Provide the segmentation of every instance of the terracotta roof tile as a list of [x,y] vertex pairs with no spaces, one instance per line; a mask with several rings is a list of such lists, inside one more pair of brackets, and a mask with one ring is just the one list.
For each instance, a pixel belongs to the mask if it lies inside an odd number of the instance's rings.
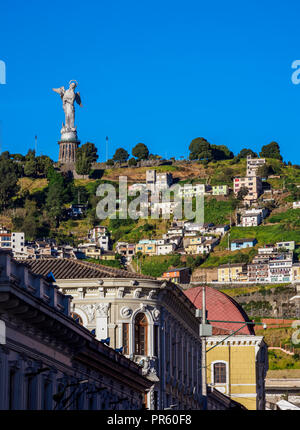
[[99,264],[81,261],[73,259],[53,258],[42,258],[34,260],[23,260],[23,263],[27,265],[31,270],[33,272],[45,276],[51,271],[56,279],[73,279],[96,278],[110,278],[151,279],[155,279],[157,278],[136,273]]

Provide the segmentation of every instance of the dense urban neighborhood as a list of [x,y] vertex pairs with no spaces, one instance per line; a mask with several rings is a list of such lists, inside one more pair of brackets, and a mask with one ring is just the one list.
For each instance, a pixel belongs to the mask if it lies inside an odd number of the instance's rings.
[[261,423],[262,410],[270,425],[285,410],[300,410],[300,158],[299,95],[300,73],[298,21],[300,6],[297,2],[205,2],[201,1],[177,2],[67,1],[48,4],[36,1],[24,2],[17,0],[1,6],[0,101],[0,413],[14,426],[13,419],[44,422],[72,426],[94,425],[144,430],[151,426],[200,426],[204,418],[220,419],[223,427],[241,417]]
[[[49,333],[47,327],[65,327],[64,332],[75,332],[62,350],[61,366],[72,367],[71,372],[62,370],[54,377],[36,362],[23,358],[20,367],[11,367],[11,378],[5,390],[14,390],[21,370],[32,374],[31,385],[21,383],[21,390],[34,390],[42,371],[44,388],[37,397],[32,392],[27,399],[20,393],[2,399],[1,409],[45,408],[67,408],[67,386],[79,386],[76,408],[109,409],[114,405],[119,409],[231,409],[279,409],[283,397],[269,389],[267,375],[273,369],[297,368],[297,345],[291,346],[285,335],[299,314],[300,263],[298,259],[300,240],[299,208],[300,190],[300,167],[282,161],[278,144],[272,143],[264,147],[260,156],[251,150],[243,150],[236,156],[222,148],[221,160],[208,160],[193,152],[212,146],[204,138],[197,138],[190,145],[190,160],[165,160],[157,156],[150,158],[148,148],[142,144],[140,158],[134,165],[123,159],[105,165],[97,163],[95,145],[88,143],[79,147],[90,155],[89,170],[78,173],[76,154],[67,143],[60,143],[59,162],[37,156],[31,149],[26,156],[2,152],[0,162],[16,181],[8,203],[2,196],[0,242],[4,295],[1,301],[1,314],[9,336],[13,334],[9,328],[12,316],[18,322],[25,318],[33,333],[47,332],[50,340],[36,348],[47,356],[47,369],[57,367],[50,359],[53,341],[57,345],[63,340],[56,329]],[[98,190],[105,183],[117,190],[115,212],[102,219],[97,216],[97,206],[102,200]],[[119,218],[124,200],[117,195],[126,175],[127,204],[131,205],[134,197],[144,195],[137,207],[138,219]],[[28,300],[44,301],[38,312],[43,313],[43,306],[52,306],[52,323],[35,324],[36,317],[27,317]],[[176,208],[187,201],[195,211],[203,211],[202,222],[177,216]],[[125,358],[115,361],[114,381],[105,382],[111,373],[103,368],[106,357],[113,361],[118,354]],[[21,286],[22,291],[14,314],[10,315],[10,305]],[[277,347],[280,354],[289,354],[291,364],[278,364]],[[75,361],[82,361],[82,354],[87,358],[81,377],[76,370]],[[17,349],[9,352],[9,362],[19,362]],[[86,351],[79,356],[75,345],[81,342],[85,345]],[[210,364],[205,375],[200,371],[204,358]],[[277,158],[270,157],[269,148],[278,150]],[[93,378],[84,378],[85,372],[93,372]],[[95,351],[93,365],[90,359],[91,349]],[[205,302],[206,317],[200,316]],[[60,312],[69,318],[61,322]],[[85,396],[86,391],[94,392],[94,396]],[[35,316],[35,303],[30,305]],[[10,190],[10,183],[4,184]]]

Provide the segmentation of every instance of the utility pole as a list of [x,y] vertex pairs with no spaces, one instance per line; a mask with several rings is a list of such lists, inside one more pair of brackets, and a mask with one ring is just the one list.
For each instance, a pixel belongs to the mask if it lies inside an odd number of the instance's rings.
[[[204,402],[203,407],[204,410],[208,409],[207,408],[207,384],[206,371],[207,373],[206,364],[206,338],[207,337],[202,334],[201,340],[202,348],[202,394]],[[202,324],[206,324],[206,288],[204,284],[202,292]]]
[[208,322],[206,318],[206,287],[205,284],[202,288],[202,309],[196,309],[196,317],[201,319],[199,330],[199,335],[201,339],[201,378],[202,392],[203,410],[207,410],[207,379],[206,374],[207,370],[206,359],[206,337],[212,336],[212,326]]
[[107,135],[106,137],[106,163],[108,160],[108,139],[109,139]]
[[37,156],[37,135],[35,135],[35,156]]

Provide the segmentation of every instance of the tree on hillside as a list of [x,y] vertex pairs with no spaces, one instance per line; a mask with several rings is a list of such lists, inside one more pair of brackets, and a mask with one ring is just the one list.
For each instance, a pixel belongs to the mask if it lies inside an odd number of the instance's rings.
[[49,187],[46,200],[46,206],[48,210],[48,213],[50,217],[53,221],[53,223],[52,221],[53,227],[58,227],[63,215],[63,211],[64,195],[62,188],[59,186],[51,185],[53,186],[49,186]]
[[240,201],[244,199],[248,194],[249,192],[248,188],[247,188],[243,186],[244,187],[241,187],[237,194],[237,199]]
[[77,186],[79,187],[74,187],[73,194],[73,198],[72,203],[75,204],[82,204],[88,202],[89,198],[89,194],[87,190],[84,186]]
[[132,158],[129,159],[128,163],[130,167],[138,165],[137,164],[137,160],[136,159],[132,157]]
[[149,156],[149,151],[146,145],[142,143],[138,143],[132,150],[132,155],[138,159],[138,161],[145,160],[147,160]]
[[215,144],[211,145],[211,148],[213,152],[213,159],[217,161],[218,160],[222,160],[233,159],[234,157],[234,155],[232,151],[225,145],[213,145]]
[[0,190],[0,209],[2,210],[10,206],[12,201],[12,198],[16,196],[17,192],[19,191],[17,170],[14,162],[11,160],[0,159],[0,185],[1,183]]
[[263,164],[258,168],[256,172],[258,176],[262,178],[266,178],[271,174],[275,173],[274,172],[271,166],[267,164]]
[[220,173],[218,174],[217,178],[218,180],[226,183],[227,182],[231,182],[233,179],[235,173],[233,169],[229,167],[224,167]]
[[[25,215],[22,224],[21,229],[25,234],[26,238],[30,240],[32,240],[36,239],[37,234],[38,230],[38,212],[37,205],[35,201],[28,198],[25,201],[24,207],[25,211]],[[14,219],[14,224],[16,224],[17,219]]]
[[293,183],[289,184],[287,184],[287,188],[291,194],[293,201],[297,201],[300,200],[300,189]]
[[204,137],[200,137],[192,140],[189,146],[190,153],[189,160],[199,160],[205,163],[212,161],[225,160],[234,158],[234,154],[230,151],[228,147],[224,145],[220,145],[210,144]]
[[78,172],[78,175],[88,175],[91,173],[92,163],[90,159],[89,159],[84,151],[81,151],[81,148],[78,148],[76,152],[76,158],[75,169],[77,174]]
[[254,151],[250,149],[245,148],[243,149],[242,149],[236,157],[236,161],[240,161],[241,159],[245,159],[249,155],[253,158],[257,158],[258,156],[258,154],[254,152]]
[[10,155],[9,151],[5,151],[3,152],[2,152],[0,156],[0,160],[10,160],[11,158],[11,153]]
[[28,177],[35,178],[36,178],[37,172],[37,163],[35,159],[36,158],[32,158],[27,160],[24,165],[24,175]]
[[49,182],[48,185],[46,200],[46,208],[48,212],[49,217],[52,221],[54,226],[58,227],[63,215],[64,207],[63,208],[64,203],[72,201],[74,193],[73,186],[73,182],[71,182],[60,173],[58,172],[52,167],[49,170],[47,178]]
[[210,144],[205,138],[201,137],[192,140],[189,146],[190,154],[189,156],[190,160],[197,160],[209,162],[213,159],[213,151]]
[[113,161],[117,162],[122,163],[126,162],[128,160],[129,156],[128,152],[123,148],[118,148],[115,152],[114,156],[113,157]]
[[37,165],[37,173],[42,176],[47,176],[48,171],[51,167],[53,165],[53,161],[48,156],[44,155],[36,157]]
[[30,160],[35,159],[36,153],[34,149],[29,149],[26,155],[25,154],[25,159],[26,161]]
[[86,152],[80,148],[79,147],[76,151],[76,156],[75,169],[77,174],[82,175],[89,175],[91,172],[92,161],[91,160],[88,156]]
[[112,159],[108,159],[106,163],[108,166],[114,166],[114,161]]
[[87,157],[92,163],[97,161],[98,158],[97,149],[94,143],[88,142],[87,142],[80,147],[83,152],[85,152],[85,153]]
[[280,148],[278,143],[274,141],[272,141],[272,142],[268,144],[263,146],[262,149],[260,153],[260,157],[264,158],[268,158],[277,159],[281,161],[283,160],[283,159],[280,153]]
[[12,157],[14,161],[22,162],[25,161],[25,156],[21,155],[23,154],[15,153],[17,154],[11,154]]
[[98,157],[97,153],[97,149],[94,144],[90,142],[87,142],[84,144],[76,150],[76,158],[75,169],[78,174],[83,175],[87,175],[91,173],[91,169],[92,163],[96,162]]

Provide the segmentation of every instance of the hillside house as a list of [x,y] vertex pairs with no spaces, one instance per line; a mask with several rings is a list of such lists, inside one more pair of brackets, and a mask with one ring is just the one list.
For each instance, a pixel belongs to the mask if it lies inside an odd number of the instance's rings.
[[235,251],[241,249],[243,249],[255,246],[255,245],[257,242],[257,241],[254,237],[252,240],[252,238],[250,239],[235,239],[231,241],[231,251]]

